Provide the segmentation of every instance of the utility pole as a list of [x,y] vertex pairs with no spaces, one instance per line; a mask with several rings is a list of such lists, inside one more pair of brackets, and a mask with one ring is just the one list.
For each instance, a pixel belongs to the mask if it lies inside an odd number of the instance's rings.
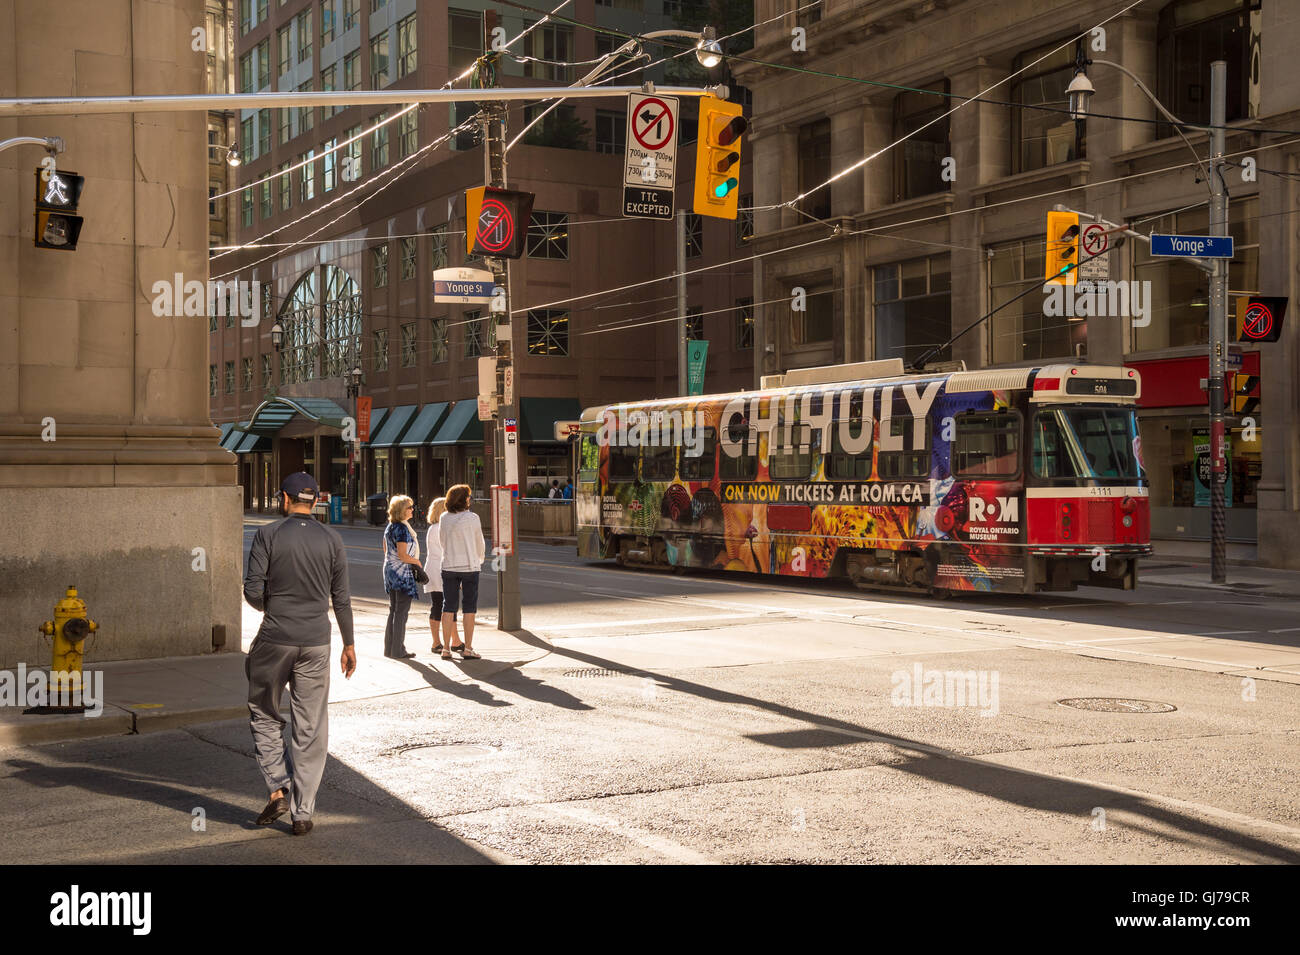
[[686,210],[678,209],[676,220],[677,301],[678,316],[676,325],[677,335],[678,393],[683,396],[688,394],[687,347],[687,310],[686,267]]
[[[505,395],[504,378],[512,362],[513,325],[510,319],[509,264],[507,259],[490,258],[485,260],[500,294],[494,294],[494,304],[489,314],[489,321],[495,328],[496,345],[498,406],[493,423],[495,484],[506,486],[508,471],[518,475],[517,467],[507,468],[507,455],[517,455],[517,444],[507,443],[504,424],[509,419],[518,420],[515,395]],[[506,189],[506,128],[507,108],[503,102],[481,103],[483,121],[485,186]],[[519,554],[496,555],[500,568],[497,573],[498,630],[513,631],[522,628],[519,575]],[[495,12],[487,11],[484,17],[484,51],[491,51],[491,31],[495,24]],[[517,501],[511,498],[512,513],[517,515]],[[466,229],[474,229],[477,224],[467,221]],[[494,61],[487,69],[494,72]],[[499,315],[503,320],[497,325]]]
[[[1213,260],[1214,271],[1210,278],[1209,301],[1209,353],[1208,382],[1211,471],[1210,493],[1211,515],[1211,578],[1214,583],[1226,582],[1225,484],[1226,480],[1224,400],[1224,385],[1227,339],[1227,303],[1229,260],[1218,258]],[[1225,152],[1226,86],[1227,64],[1222,59],[1211,63],[1210,158],[1211,200],[1209,208],[1209,234],[1216,236],[1228,236],[1228,200],[1222,172]]]

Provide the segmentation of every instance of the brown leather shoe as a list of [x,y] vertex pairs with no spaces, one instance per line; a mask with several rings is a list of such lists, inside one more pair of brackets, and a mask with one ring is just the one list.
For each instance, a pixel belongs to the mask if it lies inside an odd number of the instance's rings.
[[304,820],[294,820],[292,824],[292,834],[295,836],[304,835],[310,832],[313,827],[313,822],[309,819]]
[[289,811],[289,803],[286,795],[269,800],[266,806],[256,820],[256,824],[260,826],[272,825],[280,816]]

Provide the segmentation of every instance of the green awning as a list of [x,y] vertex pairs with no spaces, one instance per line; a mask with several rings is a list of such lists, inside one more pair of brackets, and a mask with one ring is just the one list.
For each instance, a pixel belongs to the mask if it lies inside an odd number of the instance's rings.
[[271,441],[269,437],[252,432],[240,432],[245,436],[236,446],[230,449],[239,454],[253,452],[265,452],[271,450]]
[[218,442],[219,446],[223,448],[227,448],[227,440],[231,437],[231,432],[235,427],[234,423],[226,423],[220,425],[220,436]]
[[446,413],[449,406],[448,402],[436,402],[424,406],[406,431],[404,435],[398,443],[402,447],[412,447],[427,444],[433,436]]
[[[376,436],[389,409],[384,408],[372,409],[369,427],[369,433],[371,437]],[[370,442],[366,441],[364,446],[370,446]]]
[[370,442],[370,447],[390,447],[396,445],[414,416],[417,405],[403,405],[390,410],[378,432],[372,431],[373,436]]
[[321,398],[275,396],[264,400],[254,412],[247,426],[249,430],[265,435],[273,435],[286,425],[297,413],[311,420],[327,426],[341,428],[347,412],[333,401]]
[[428,443],[432,445],[483,444],[483,427],[477,416],[477,401],[471,398],[457,401],[435,437]]
[[582,409],[576,398],[523,398],[520,407],[521,443],[557,443],[554,434],[554,425],[556,421],[567,420],[579,420]]

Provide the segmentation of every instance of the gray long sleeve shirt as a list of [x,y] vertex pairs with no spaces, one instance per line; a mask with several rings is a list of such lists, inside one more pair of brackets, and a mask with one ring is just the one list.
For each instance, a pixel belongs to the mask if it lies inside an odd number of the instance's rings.
[[342,539],[338,533],[309,515],[293,514],[281,521],[263,526],[256,532],[249,553],[244,584],[244,595],[249,604],[265,613],[257,636],[272,643],[297,646],[329,645],[331,631],[328,612],[331,601],[345,647],[353,645],[353,621],[348,580],[348,567]]

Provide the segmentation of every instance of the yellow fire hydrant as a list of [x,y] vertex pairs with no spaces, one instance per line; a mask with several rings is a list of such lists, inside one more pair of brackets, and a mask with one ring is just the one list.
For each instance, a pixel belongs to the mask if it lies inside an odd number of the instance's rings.
[[86,604],[78,595],[75,586],[69,584],[64,598],[54,606],[54,621],[46,621],[37,628],[40,632],[53,638],[53,654],[50,676],[50,696],[60,692],[71,692],[74,685],[73,674],[76,674],[75,687],[79,692],[82,679],[81,675],[85,638],[98,629],[97,623],[89,619]]

